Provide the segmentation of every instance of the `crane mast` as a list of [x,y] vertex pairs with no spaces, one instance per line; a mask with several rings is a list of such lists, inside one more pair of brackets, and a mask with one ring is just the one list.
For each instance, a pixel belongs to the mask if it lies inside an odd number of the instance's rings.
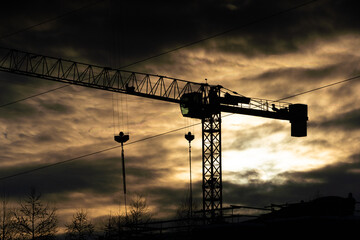
[[221,117],[221,112],[239,114],[291,121],[291,136],[298,137],[303,137],[307,135],[307,128],[308,114],[307,105],[301,104],[291,104],[283,102],[251,98],[231,94],[219,85],[210,85],[206,83],[199,83],[173,78],[157,75],[109,68],[31,53],[12,49],[0,48],[0,71],[28,76],[75,85],[149,98],[180,104],[181,113],[185,117],[200,119],[202,123],[202,172],[203,208],[204,216],[212,220],[221,215],[222,201]]

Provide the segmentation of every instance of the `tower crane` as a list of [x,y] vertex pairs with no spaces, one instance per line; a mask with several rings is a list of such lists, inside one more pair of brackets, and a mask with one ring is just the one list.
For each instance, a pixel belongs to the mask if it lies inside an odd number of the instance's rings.
[[179,104],[183,116],[202,120],[202,176],[203,210],[205,218],[213,219],[222,211],[222,168],[221,145],[221,113],[223,112],[290,121],[291,125],[291,137],[303,137],[307,135],[308,108],[306,104],[291,104],[283,102],[260,99],[250,98],[235,94],[218,85],[210,85],[206,83],[199,83],[158,75],[116,69],[67,60],[12,49],[0,48],[0,71],[65,83],[148,98]]

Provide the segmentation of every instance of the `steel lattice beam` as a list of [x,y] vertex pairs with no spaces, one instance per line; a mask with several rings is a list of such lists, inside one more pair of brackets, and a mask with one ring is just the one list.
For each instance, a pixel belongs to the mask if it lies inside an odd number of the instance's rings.
[[212,116],[207,118],[202,119],[202,140],[203,174],[203,205],[204,217],[208,219],[216,219],[217,216],[221,215],[222,203],[222,176],[221,153],[221,113],[212,114]]
[[169,102],[179,103],[182,95],[186,93],[195,92],[200,92],[204,91],[204,84],[151,74],[135,72],[99,66],[51,57],[21,51],[12,49],[0,48],[0,71],[8,72],[28,76],[77,85],[110,91],[123,93],[161,100]]

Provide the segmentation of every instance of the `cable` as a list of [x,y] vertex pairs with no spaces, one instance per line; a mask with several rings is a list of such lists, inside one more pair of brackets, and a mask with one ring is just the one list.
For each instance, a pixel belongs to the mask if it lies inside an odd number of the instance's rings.
[[[25,171],[3,177],[0,178],[0,181],[10,178],[33,172],[54,166],[69,162],[100,153],[115,149],[115,148],[119,148],[121,146],[115,146],[113,147],[112,147],[95,152],[83,155],[55,163],[43,166]],[[306,91],[286,97],[276,100],[279,101],[295,97],[301,95],[319,90],[339,84],[351,81],[351,80],[360,79],[360,75],[353,77],[336,82]],[[162,136],[175,132],[191,127],[199,125],[201,123],[196,123],[189,126],[187,126],[172,130],[166,132],[151,136],[138,140],[124,144],[125,145],[129,145],[148,140],[154,138]],[[227,117],[232,115],[235,113],[232,113],[228,114],[223,116],[223,117]]]
[[[329,87],[339,84],[347,82],[353,80],[360,79],[360,75],[357,75],[357,76],[346,79],[333,83],[316,88],[302,92],[297,94],[291,95],[287,97],[281,98],[274,101],[280,101],[295,97],[301,95],[308,93],[310,93],[319,90]],[[235,114],[236,113],[231,113],[224,116],[222,117],[225,117],[230,116]],[[228,90],[232,92],[241,96],[241,95],[231,90],[227,89]]]
[[[292,95],[276,100],[276,101],[280,101],[295,97],[301,95],[315,91],[319,90],[336,85],[350,81],[355,80],[360,78],[360,75],[358,75],[353,77],[336,82],[316,88],[312,89],[296,94]],[[11,102],[1,105],[0,104],[0,108],[13,104],[35,97],[54,91],[70,86],[71,85],[66,85],[60,87],[43,92],[37,94],[21,99]],[[232,92],[232,93],[237,94],[241,96],[244,96],[236,92],[232,90],[225,88],[223,89],[225,89]]]
[[359,79],[360,77],[360,75],[357,75],[357,76],[346,79],[333,83],[316,88],[309,90],[296,94],[286,97],[279,99],[276,101],[280,101],[291,98],[308,93],[323,89],[329,87],[346,82],[353,80]]
[[154,58],[173,52],[190,46],[195,45],[201,42],[209,40],[234,31],[237,30],[245,28],[258,23],[284,14],[295,10],[308,5],[315,2],[320,1],[318,0],[313,0],[295,6],[275,13],[266,16],[252,21],[242,25],[229,29],[219,33],[214,34],[204,38],[191,42],[175,48],[143,59],[127,65],[121,67],[121,68],[125,68]]
[[[105,149],[90,153],[86,154],[76,157],[61,161],[43,166],[35,168],[20,172],[0,178],[0,181],[15,177],[26,174],[34,172],[40,170],[48,168],[62,164],[74,161],[83,158],[101,153],[115,149],[121,147],[119,146],[114,146]],[[125,142],[124,146],[129,145],[148,140],[154,138],[162,136],[175,132],[182,130],[188,127],[189,126],[185,126],[174,130],[172,130],[155,135],[143,138],[132,142],[126,143]],[[194,126],[199,124],[201,123],[196,123],[198,124],[193,124]]]
[[74,13],[96,4],[102,1],[103,0],[99,0],[83,6],[81,7],[65,13],[52,18],[47,19],[41,22],[24,28],[4,35],[0,36],[0,40],[6,38],[10,37],[17,34],[27,31],[31,29],[39,26],[50,22],[55,21],[66,16]]
[[[95,1],[81,7],[65,13],[49,19],[47,19],[41,22],[27,27],[4,35],[0,36],[0,40],[29,30],[31,29],[50,22],[55,21],[64,17],[71,14],[97,4],[98,3],[102,1],[103,0],[98,0],[100,1]],[[64,86],[48,90],[31,96],[21,99],[11,102],[1,105],[0,104],[0,108],[3,107],[17,103],[31,98],[35,97],[54,91],[70,86],[71,85],[68,85]]]
[[112,147],[95,152],[83,155],[73,158],[47,165],[36,168],[35,168],[17,173],[3,177],[0,178],[0,181],[26,174],[40,170],[55,166],[69,162],[93,155],[111,150],[120,147],[118,146],[114,146],[116,147]]
[[[195,44],[220,36],[225,34],[257,23],[294,10],[315,2],[319,0],[314,0],[293,7],[277,13],[269,15],[246,24],[230,29],[220,33],[216,34],[210,36],[184,45],[144,59],[122,67],[123,68],[140,63],[159,56],[164,55]],[[25,171],[3,177],[0,178],[0,181],[3,180],[29,173],[47,168],[65,163],[77,160],[86,157],[118,148],[120,146],[115,146],[95,152],[62,161],[47,165]],[[48,22],[56,20],[69,14],[84,8],[100,2],[98,1],[93,3],[51,19],[49,19],[43,22],[10,34],[0,37],[0,39],[10,36],[23,31],[26,31],[32,28]],[[308,93],[328,87],[349,81],[360,78],[360,74],[359,76],[354,77],[313,89],[297,94],[296,94],[277,100],[278,101],[294,97]],[[0,105],[0,107],[4,107],[25,100],[63,88],[70,86],[66,85],[61,87],[53,89],[21,99],[6,104]],[[126,144],[124,145],[128,145],[147,140],[181,130],[186,128],[190,126],[187,126],[159,134],[148,137],[132,142]],[[189,127],[195,126],[201,123],[197,123],[192,125]],[[224,116],[225,117],[232,115],[233,114],[229,114]]]
[[[262,21],[267,20],[272,18],[300,8],[320,0],[311,0],[313,1],[306,2],[288,9],[272,14],[245,24],[227,30],[195,41],[181,46],[161,53],[152,56],[132,63],[121,67],[119,69],[125,68],[151,59],[185,48],[207,40],[220,36],[239,29],[244,28]],[[23,32],[40,25],[53,21],[80,10],[96,4],[102,0],[100,0],[84,6],[59,16],[46,20],[45,21],[31,26],[26,28],[0,37],[2,39],[14,35],[18,33]],[[25,100],[53,91],[58,89],[53,89],[48,91],[22,99]],[[0,106],[1,107],[13,104],[14,102],[9,103]],[[18,102],[23,100],[19,100]]]
[[71,86],[69,85],[65,85],[60,87],[59,87],[45,91],[46,92],[43,92],[33,95],[20,99],[0,105],[0,108],[8,106],[22,101],[27,100],[31,98],[37,97],[44,94],[54,91],[67,87]]

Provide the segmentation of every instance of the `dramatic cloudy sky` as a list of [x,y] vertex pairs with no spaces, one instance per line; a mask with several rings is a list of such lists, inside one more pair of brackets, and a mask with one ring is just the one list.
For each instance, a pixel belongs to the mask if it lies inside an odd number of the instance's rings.
[[[249,97],[276,100],[360,75],[360,51],[359,16],[355,1],[318,0],[292,10],[286,11],[307,2],[302,0],[282,1],[245,0],[179,1],[98,1],[91,5],[86,1],[42,1],[12,2],[1,8],[0,46],[104,66],[121,67],[218,34],[223,34],[125,68],[131,70],[163,75],[192,81],[219,84]],[[130,134],[130,140],[125,147],[128,199],[138,193],[145,196],[151,209],[157,217],[170,216],[188,193],[189,174],[187,142],[183,136],[188,130],[196,134],[192,146],[194,196],[201,202],[201,126],[199,125],[142,141],[137,141],[199,122],[183,118],[177,104],[163,102],[75,86],[69,86],[59,90],[0,108],[0,178],[117,146],[113,139],[114,134],[122,130]],[[359,200],[360,164],[359,138],[360,122],[360,85],[358,79],[287,99],[291,103],[303,103],[309,106],[308,137],[291,139],[289,122],[239,115],[223,116],[222,134],[223,174],[223,205],[236,204],[263,206],[272,203],[295,202],[328,195],[346,196],[351,191]],[[35,186],[50,201],[56,204],[62,217],[71,216],[75,209],[86,208],[93,218],[117,211],[123,203],[120,149],[116,149],[0,181],[1,189],[15,202]],[[63,84],[0,72],[0,106],[59,86]],[[25,30],[44,21],[48,22]]]

